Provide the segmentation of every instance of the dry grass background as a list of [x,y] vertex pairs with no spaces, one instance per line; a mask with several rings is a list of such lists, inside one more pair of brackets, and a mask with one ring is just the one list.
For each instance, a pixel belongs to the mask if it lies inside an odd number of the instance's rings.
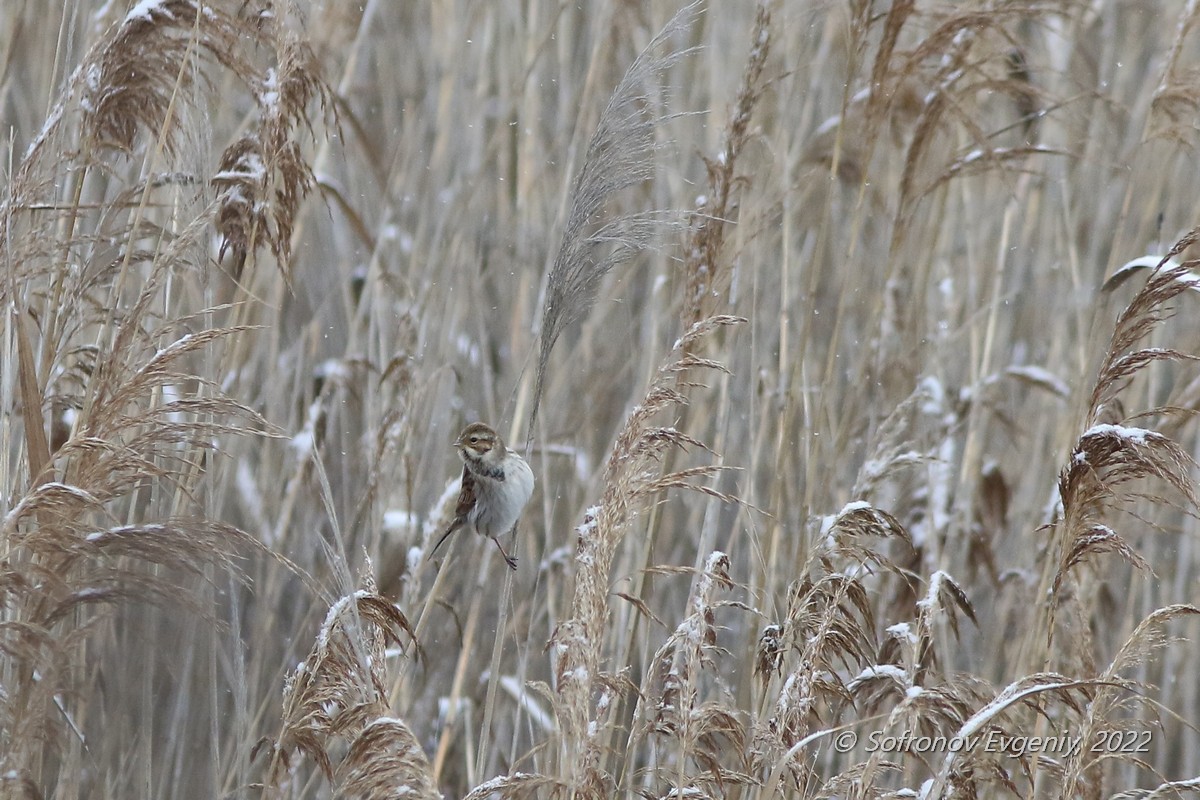
[[[0,433],[0,795],[31,798],[318,797],[1177,797],[1200,789],[1196,422],[1200,400],[1194,247],[1200,15],[1194,2],[721,2],[681,15],[677,3],[337,2],[5,0],[0,18],[0,106],[7,151],[1,223]],[[435,561],[422,556],[454,498],[452,436],[470,420],[489,420],[530,456],[539,487],[517,533],[518,571],[510,575],[487,542],[462,535]],[[927,752],[871,744],[902,734],[1084,737],[1077,753]],[[1094,752],[1106,743],[1145,745],[1139,753]],[[1107,281],[1123,263],[1155,256]]]

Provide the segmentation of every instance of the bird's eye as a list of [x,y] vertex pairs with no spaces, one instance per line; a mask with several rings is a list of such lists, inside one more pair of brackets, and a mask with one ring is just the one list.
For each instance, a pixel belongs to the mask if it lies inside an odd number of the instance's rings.
[[479,437],[475,435],[472,435],[469,440],[471,444],[475,444],[479,442]]

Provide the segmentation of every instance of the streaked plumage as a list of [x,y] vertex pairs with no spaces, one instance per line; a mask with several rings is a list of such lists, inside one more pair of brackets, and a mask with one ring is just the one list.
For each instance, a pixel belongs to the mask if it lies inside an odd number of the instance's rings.
[[461,528],[472,527],[478,534],[493,539],[509,567],[515,570],[517,560],[507,554],[497,537],[514,530],[521,513],[533,493],[534,477],[531,469],[520,455],[506,447],[497,433],[487,425],[477,422],[467,426],[454,444],[464,464],[460,492],[455,511],[455,518],[430,552],[435,552],[450,535]]

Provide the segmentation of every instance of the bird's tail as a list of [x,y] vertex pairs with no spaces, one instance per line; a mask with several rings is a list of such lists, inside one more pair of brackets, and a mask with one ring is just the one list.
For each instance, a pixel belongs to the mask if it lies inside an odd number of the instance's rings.
[[451,534],[455,532],[461,526],[457,525],[451,525],[442,535],[434,546],[427,555],[427,558],[431,558]]

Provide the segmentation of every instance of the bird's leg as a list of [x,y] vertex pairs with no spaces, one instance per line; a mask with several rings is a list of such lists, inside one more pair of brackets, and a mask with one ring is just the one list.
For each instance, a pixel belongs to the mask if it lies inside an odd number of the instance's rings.
[[496,537],[491,537],[495,543],[505,561],[511,570],[517,570],[517,559],[509,555],[504,549],[502,545]]

